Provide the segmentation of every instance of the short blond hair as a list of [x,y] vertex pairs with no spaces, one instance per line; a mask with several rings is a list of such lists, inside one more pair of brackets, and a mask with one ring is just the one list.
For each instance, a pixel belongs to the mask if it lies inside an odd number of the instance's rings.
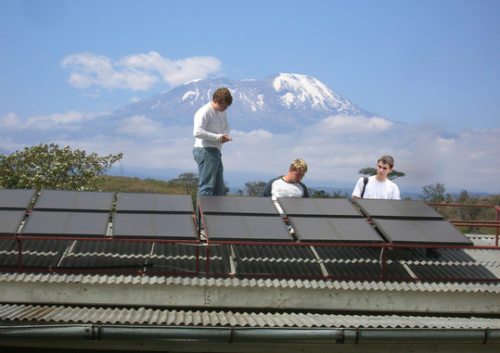
[[308,168],[307,164],[306,163],[303,159],[297,159],[293,160],[289,168],[291,170],[299,170],[303,171],[304,175],[307,172]]

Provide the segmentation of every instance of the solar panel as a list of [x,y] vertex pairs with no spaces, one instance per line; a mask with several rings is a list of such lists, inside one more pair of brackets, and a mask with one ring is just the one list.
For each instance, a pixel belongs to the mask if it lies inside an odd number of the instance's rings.
[[272,198],[256,197],[235,197],[213,196],[202,196],[198,198],[198,204],[203,214],[224,214],[228,215],[232,214],[249,215],[278,215],[278,213],[271,199]]
[[37,211],[32,211],[21,231],[22,235],[39,235],[62,236],[105,236],[107,231],[109,216],[107,213],[86,212],[59,212]]
[[139,213],[137,212],[154,213],[194,213],[194,211],[191,197],[188,195],[174,195],[158,194],[136,193],[118,193],[116,212],[132,212]]
[[0,235],[15,235],[25,215],[25,211],[21,210],[0,210]]
[[355,199],[355,202],[360,206],[362,210],[367,216],[375,218],[395,218],[418,219],[443,219],[443,216],[430,206],[421,200],[392,200],[370,199]]
[[404,220],[382,219],[374,219],[375,224],[385,238],[391,243],[426,244],[438,244],[461,245],[472,245],[472,242],[447,221],[441,220]]
[[194,240],[198,239],[194,225],[193,216],[190,214],[147,214],[117,213],[114,220],[113,233],[114,237],[152,238],[157,238],[177,240]]
[[379,243],[384,241],[373,228],[369,224],[365,219],[349,218],[329,218],[307,217],[288,217],[298,239],[303,242],[364,242]]
[[33,198],[35,192],[34,190],[14,189],[16,190],[8,189],[0,189],[0,209],[22,209],[24,210],[28,208]]
[[233,215],[229,216],[225,215],[204,215],[204,221],[205,229],[210,240],[222,240],[253,241],[293,241],[289,233],[285,224],[279,216],[274,217],[270,216],[245,216]]
[[287,216],[319,216],[342,217],[360,217],[362,216],[358,210],[346,199],[330,199],[308,198],[278,198],[278,201]]
[[80,211],[103,212],[107,212],[111,211],[113,200],[113,193],[109,192],[83,192],[73,191],[51,190],[43,190],[40,195],[34,206],[35,210],[48,210]]

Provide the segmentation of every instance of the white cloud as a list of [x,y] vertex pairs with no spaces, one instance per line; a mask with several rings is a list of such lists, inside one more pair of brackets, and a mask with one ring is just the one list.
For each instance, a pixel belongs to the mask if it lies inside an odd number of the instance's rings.
[[58,128],[66,130],[76,130],[80,129],[83,123],[97,118],[99,116],[95,114],[84,113],[73,111],[68,111],[70,112],[51,114],[53,115],[39,116],[35,116],[28,118],[26,122],[22,124],[22,128],[27,129],[37,129],[44,130]]
[[130,135],[141,137],[150,136],[158,134],[161,134],[162,126],[158,123],[148,118],[138,115],[126,118],[121,121],[117,129],[118,132]]
[[[448,189],[465,189],[471,191],[486,191],[500,193],[498,182],[498,166],[500,162],[500,129],[467,131],[453,136],[429,127],[382,122],[377,128],[371,127],[368,134],[362,125],[371,122],[368,118],[351,120],[327,118],[307,128],[277,134],[261,129],[249,131],[231,131],[233,141],[225,144],[223,148],[224,167],[227,175],[236,174],[243,175],[245,180],[233,180],[226,178],[230,186],[242,186],[245,181],[261,180],[286,173],[291,160],[299,157],[305,159],[309,166],[309,171],[304,180],[305,184],[332,187],[353,186],[360,168],[374,166],[378,156],[389,153],[395,157],[397,170],[405,172],[406,176],[397,180],[402,191],[440,182],[445,184]],[[69,130],[63,127],[93,126],[96,122],[87,123],[97,115],[69,112],[24,120],[12,113],[0,118],[0,150],[12,150],[43,142],[52,142],[103,154],[124,152],[124,157],[121,165],[128,171],[160,171],[156,174],[166,175],[168,170],[196,171],[196,165],[192,157],[192,126],[178,127],[168,126],[163,122],[150,119],[144,116],[131,116],[116,122],[101,120],[104,125],[87,130]],[[20,126],[27,128],[21,133],[11,133]],[[353,129],[344,129],[344,122]]]
[[335,135],[350,133],[371,133],[379,131],[384,131],[390,129],[394,124],[393,122],[382,117],[346,116],[332,116],[324,119],[315,125],[315,130],[319,131],[322,133],[326,132],[329,134],[337,134]]
[[14,113],[9,113],[4,116],[0,118],[0,127],[8,129],[14,129],[18,128],[20,124],[20,120],[18,116]]
[[187,81],[200,78],[205,78],[209,75],[219,72],[222,63],[216,58],[209,56],[193,57],[177,60],[172,60],[162,57],[159,53],[152,51],[148,53],[129,55],[114,61],[110,58],[92,53],[78,53],[67,56],[62,62],[62,67],[70,71],[69,83],[75,87],[83,89],[95,86],[110,89],[129,89],[137,91],[150,89],[153,85],[162,80],[172,86],[179,85]]

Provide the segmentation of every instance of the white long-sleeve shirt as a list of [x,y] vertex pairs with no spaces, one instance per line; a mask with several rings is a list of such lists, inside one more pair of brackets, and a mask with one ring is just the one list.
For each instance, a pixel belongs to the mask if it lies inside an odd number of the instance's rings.
[[194,115],[194,123],[193,134],[195,138],[194,147],[214,147],[220,150],[222,147],[222,136],[229,133],[229,127],[227,121],[227,115],[225,111],[221,112],[215,110],[212,106],[212,102],[209,102],[200,108]]

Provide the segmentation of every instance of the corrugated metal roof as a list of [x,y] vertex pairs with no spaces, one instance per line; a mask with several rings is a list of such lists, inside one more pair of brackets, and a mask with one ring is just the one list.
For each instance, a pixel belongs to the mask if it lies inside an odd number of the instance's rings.
[[316,313],[282,312],[215,311],[211,310],[179,310],[151,308],[87,307],[52,305],[23,305],[17,304],[7,305],[0,305],[0,320],[4,323],[15,322],[43,324],[77,324],[158,325],[181,326],[227,327],[308,328],[411,328],[434,329],[500,329],[500,318],[464,317],[384,315],[328,314]]
[[347,281],[325,280],[305,280],[289,279],[237,278],[191,277],[139,276],[141,275],[73,274],[43,273],[0,273],[0,282],[50,283],[60,283],[69,284],[73,283],[86,284],[100,283],[111,284],[128,284],[153,285],[162,284],[166,285],[173,284],[187,286],[220,287],[276,288],[295,288],[361,290],[390,291],[451,292],[486,293],[500,293],[500,283],[459,283],[437,282],[399,282],[377,281]]

